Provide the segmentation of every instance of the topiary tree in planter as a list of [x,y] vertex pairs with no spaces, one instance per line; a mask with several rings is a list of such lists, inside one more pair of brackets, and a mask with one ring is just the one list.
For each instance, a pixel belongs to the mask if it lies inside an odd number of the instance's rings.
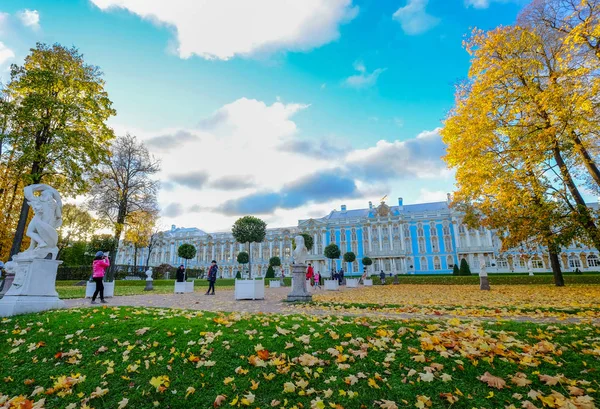
[[460,275],[460,271],[458,265],[456,264],[454,264],[453,269],[453,273],[451,273],[455,276],[459,276]]
[[180,245],[178,249],[178,256],[186,260],[185,262],[185,266],[187,269],[187,264],[188,260],[193,259],[196,255],[196,248],[191,244],[186,243],[181,245]]
[[[237,258],[236,258],[238,263],[244,265],[249,263],[249,254],[246,252],[243,251],[238,253]],[[237,273],[236,278],[241,278],[240,272],[238,270],[238,275]],[[240,277],[237,276],[240,275]]]
[[346,252],[343,256],[343,258],[344,262],[348,263],[348,267],[347,271],[350,272],[351,270],[350,264],[354,262],[356,260],[356,256],[355,253],[350,251],[351,252]]
[[[243,244],[248,243],[249,250],[250,252],[250,244],[254,242],[258,243],[263,241],[266,235],[266,223],[262,220],[253,216],[244,216],[236,221],[232,227],[232,234],[236,241]],[[249,273],[251,279],[251,262],[249,254],[248,256]]]
[[470,276],[471,274],[470,268],[468,262],[463,258],[460,263],[460,275],[463,276]]
[[241,272],[239,271],[237,271],[235,278],[237,279],[241,279]]
[[373,264],[373,260],[369,257],[364,257],[362,260],[362,264],[367,267],[367,268]]
[[331,263],[332,263],[334,259],[339,259],[341,254],[341,252],[339,248],[336,243],[332,243],[325,247],[324,252],[324,256],[329,259],[331,260],[330,263],[330,271],[331,269]]
[[281,260],[279,257],[275,256],[269,259],[269,266],[276,267],[280,267],[281,265]]

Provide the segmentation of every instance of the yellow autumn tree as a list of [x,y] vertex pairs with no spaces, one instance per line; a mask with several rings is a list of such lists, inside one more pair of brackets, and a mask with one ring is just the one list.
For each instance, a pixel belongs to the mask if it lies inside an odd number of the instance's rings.
[[137,254],[139,249],[147,247],[150,243],[152,237],[155,233],[155,228],[158,217],[157,212],[137,211],[130,214],[130,217],[126,226],[124,243],[133,246],[134,250],[134,271],[136,270],[137,264]]
[[597,141],[591,136],[589,123],[580,119],[583,115],[593,116],[594,99],[583,85],[590,74],[587,66],[581,67],[581,60],[571,55],[571,47],[563,33],[549,28],[536,19],[534,14],[524,14],[518,26],[501,27],[488,32],[475,30],[465,46],[473,57],[468,80],[457,88],[456,104],[446,121],[442,136],[448,147],[446,159],[449,165],[456,168],[457,190],[454,201],[468,208],[483,222],[506,233],[505,241],[513,246],[519,241],[534,241],[549,248],[553,266],[558,265],[557,250],[582,231],[590,243],[600,249],[600,235],[595,221],[580,192],[576,175],[587,171],[593,180],[593,153],[597,148]]

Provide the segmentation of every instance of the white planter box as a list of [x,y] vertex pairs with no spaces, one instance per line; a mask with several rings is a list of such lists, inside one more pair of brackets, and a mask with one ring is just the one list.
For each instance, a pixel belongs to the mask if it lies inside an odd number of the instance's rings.
[[[110,297],[114,297],[115,281],[111,281],[113,282],[104,282],[104,297],[106,298]],[[90,299],[93,295],[96,289],[96,284],[97,283],[88,281],[86,285],[86,293],[85,297]]]
[[339,290],[339,284],[338,280],[324,280],[324,286],[325,290],[335,291]]
[[272,288],[279,288],[281,287],[281,283],[279,279],[273,279],[269,281],[269,287]]
[[254,300],[259,299],[264,299],[265,285],[264,278],[257,280],[251,279],[247,280],[235,279],[235,300],[250,299]]
[[194,291],[194,281],[190,281],[192,282],[175,282],[174,291],[174,293],[193,293]]
[[365,279],[364,282],[364,286],[373,286],[373,280],[371,279]]
[[357,288],[358,286],[358,279],[352,279],[348,278],[347,280],[346,278],[346,286],[349,288]]

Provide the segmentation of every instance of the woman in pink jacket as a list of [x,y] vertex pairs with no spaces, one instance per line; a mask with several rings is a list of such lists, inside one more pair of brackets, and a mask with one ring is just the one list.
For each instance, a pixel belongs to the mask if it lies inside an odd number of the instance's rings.
[[98,294],[100,295],[100,303],[107,303],[104,299],[104,291],[103,278],[104,278],[106,269],[110,266],[110,262],[108,256],[103,253],[102,251],[98,251],[94,259],[92,267],[93,271],[93,279],[96,284],[96,289],[92,297],[91,304],[97,304],[95,300]]

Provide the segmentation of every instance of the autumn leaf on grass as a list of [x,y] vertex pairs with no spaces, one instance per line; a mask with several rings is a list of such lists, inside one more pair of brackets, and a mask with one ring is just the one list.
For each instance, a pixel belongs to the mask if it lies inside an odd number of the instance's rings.
[[427,407],[431,407],[432,403],[431,399],[427,396],[423,395],[418,395],[417,397],[417,401],[414,406],[420,409],[423,409]]
[[450,404],[454,404],[454,403],[458,402],[459,398],[451,393],[440,393],[440,398],[447,400]]
[[164,375],[163,375],[156,377],[152,377],[150,381],[149,382],[151,385],[155,387],[157,392],[163,392],[168,388],[170,384],[170,380],[168,376]]
[[433,373],[429,372],[425,372],[427,373],[419,373],[419,375],[420,379],[424,382],[431,382],[434,380],[434,376]]
[[377,403],[381,409],[398,409],[398,408],[397,404],[393,401],[387,400],[383,400],[379,401],[375,401],[376,405]]
[[188,387],[186,391],[185,398],[187,399],[190,394],[194,394],[196,392],[195,388],[190,386],[191,387]]
[[149,327],[145,327],[140,329],[139,329],[135,331],[135,334],[139,336],[141,336],[145,334],[150,328]]
[[250,404],[254,403],[255,397],[255,395],[250,392],[249,392],[245,395],[244,395],[240,402],[241,402],[242,405],[247,406],[252,405]]
[[287,382],[285,383],[284,384],[284,393],[294,393],[296,389],[296,386],[291,382]]
[[482,376],[478,378],[480,381],[484,382],[490,387],[492,387],[498,389],[503,389],[506,385],[506,381],[502,378],[491,375],[489,372],[485,372]]
[[118,402],[118,406],[117,409],[122,409],[126,407],[129,401],[129,399],[127,398],[123,398],[122,400]]
[[583,396],[585,393],[586,392],[582,389],[578,387],[574,386],[568,386],[568,388],[570,395],[575,396]]
[[553,386],[560,382],[562,380],[563,376],[563,375],[552,376],[548,375],[538,375],[540,381],[544,383],[549,386]]
[[283,335],[287,335],[292,331],[284,329],[278,326],[276,326],[276,330],[279,334]]
[[268,360],[269,358],[270,353],[268,350],[264,349],[257,351],[257,354],[260,359],[264,360]]
[[518,386],[526,386],[531,384],[532,382],[531,380],[527,379],[527,375],[523,373],[520,372],[515,374],[515,375],[510,377],[510,381],[514,384]]
[[105,395],[109,392],[109,389],[103,389],[99,387],[96,387],[95,391],[91,393],[90,398],[91,399],[93,399],[104,396]]
[[226,400],[227,399],[226,395],[218,395],[215,399],[215,400],[212,406],[216,408],[221,406]]

